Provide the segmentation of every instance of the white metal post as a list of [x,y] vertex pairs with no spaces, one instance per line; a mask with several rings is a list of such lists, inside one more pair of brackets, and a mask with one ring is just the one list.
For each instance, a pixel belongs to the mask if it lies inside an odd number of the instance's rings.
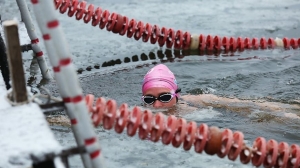
[[59,90],[67,109],[67,113],[71,121],[72,126],[77,143],[80,146],[85,146],[87,150],[87,154],[83,154],[82,157],[84,164],[85,168],[100,168],[104,167],[103,161],[103,157],[101,154],[101,148],[95,133],[94,128],[91,121],[83,94],[78,79],[74,66],[71,60],[71,54],[68,49],[67,43],[61,28],[60,28],[58,19],[57,18],[53,1],[49,0],[31,0],[36,18],[39,26],[41,30],[47,51],[49,55],[49,59],[52,65],[56,80],[58,84]]

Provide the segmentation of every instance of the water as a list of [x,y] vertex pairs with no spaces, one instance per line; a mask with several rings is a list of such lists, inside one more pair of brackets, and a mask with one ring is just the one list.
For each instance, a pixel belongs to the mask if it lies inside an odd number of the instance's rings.
[[[269,97],[277,101],[288,101],[300,98],[296,90],[299,89],[299,77],[298,79],[299,70],[297,54],[289,58],[283,59],[281,55],[273,55],[273,58],[265,60],[229,61],[230,62],[216,60],[208,61],[199,61],[198,59],[207,56],[194,56],[194,58],[185,57],[179,62],[169,62],[165,63],[175,74],[184,94],[198,94],[198,91],[206,92],[229,97],[237,97],[245,99],[261,99]],[[108,131],[97,128],[98,134],[104,151],[103,152],[110,167],[117,167],[127,165],[124,167],[168,167],[172,166],[177,167],[216,167],[221,164],[224,167],[252,167],[249,165],[241,165],[238,161],[232,162],[227,159],[221,159],[204,154],[199,155],[192,151],[186,152],[181,149],[177,149],[158,143],[154,144],[148,141],[141,141],[136,137],[130,138],[124,134],[119,135],[112,131]],[[205,108],[186,115],[180,115],[188,120],[192,120],[197,122],[197,124],[206,123],[211,126],[217,126],[221,128],[229,128],[234,131],[238,130],[244,133],[246,143],[251,146],[256,137],[262,136],[268,139],[275,139],[279,142],[284,141],[290,144],[294,143],[299,144],[299,120],[295,120],[282,117],[278,113],[256,112],[251,113],[245,112],[237,113],[222,109],[214,109],[210,110]],[[126,101],[130,106],[137,105],[141,105],[140,99],[141,91],[140,89],[142,76],[153,66],[149,60],[148,64],[143,62],[122,64],[110,67],[101,68],[95,72],[88,73],[81,75],[80,81],[85,94],[90,93],[98,97],[102,96],[114,99],[120,104]],[[63,128],[59,128],[54,130],[56,135],[63,145],[69,146],[74,145],[74,141],[70,140],[71,133],[60,132]],[[76,167],[79,162],[75,157],[71,164]],[[296,82],[290,84],[291,80]],[[51,84],[50,88],[56,86]],[[299,111],[295,114],[300,115]],[[266,54],[262,52],[263,56]],[[145,65],[136,67],[138,65]]]
[[[75,66],[84,70],[79,76],[81,85],[85,94],[91,93],[98,97],[102,96],[116,100],[120,104],[126,101],[130,106],[140,105],[141,85],[142,76],[156,63],[164,63],[173,71],[182,90],[182,94],[198,94],[204,92],[226,97],[236,97],[242,99],[265,99],[282,102],[299,100],[300,78],[299,79],[300,63],[299,50],[286,50],[280,49],[237,52],[230,56],[222,54],[218,56],[210,55],[200,55],[196,52],[187,52],[169,51],[157,46],[120,36],[91,26],[64,15],[58,14],[71,50]],[[278,0],[274,1],[247,0],[242,2],[236,0],[228,2],[220,1],[199,1],[195,0],[181,1],[169,1],[147,0],[142,3],[136,0],[122,1],[103,1],[89,0],[88,2],[104,8],[112,12],[116,11],[131,18],[159,25],[191,32],[191,34],[206,34],[239,37],[293,37],[298,38],[300,33],[299,10],[300,4],[299,0],[282,1]],[[107,167],[181,167],[253,167],[249,165],[242,165],[238,160],[234,162],[205,154],[198,154],[191,150],[187,152],[182,149],[141,140],[137,137],[128,137],[125,133],[120,134],[98,127],[96,131],[102,147]],[[299,120],[282,117],[280,113],[270,113],[261,111],[236,113],[229,110],[214,108],[203,108],[187,114],[177,113],[186,119],[219,127],[242,131],[245,136],[245,142],[250,146],[256,137],[262,136],[268,139],[300,144]],[[44,85],[50,90],[54,96],[59,96],[55,81],[48,82],[41,79],[39,72],[34,69],[36,63],[31,57],[30,53],[24,53],[23,57],[28,83],[34,87]],[[61,144],[65,147],[70,147],[76,145],[70,128],[59,126],[50,126]],[[10,1],[0,1],[5,10],[1,14],[3,19],[9,19],[17,10],[16,4]],[[72,168],[83,167],[79,156],[71,157],[70,163]],[[249,60],[239,60],[239,58],[253,58]],[[91,72],[85,69],[91,65]],[[300,116],[300,111],[295,111],[296,115]],[[94,68],[99,63],[100,69]]]

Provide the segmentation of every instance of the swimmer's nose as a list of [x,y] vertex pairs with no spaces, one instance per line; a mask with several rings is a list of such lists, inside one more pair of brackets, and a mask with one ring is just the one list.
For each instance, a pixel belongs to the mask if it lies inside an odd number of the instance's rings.
[[163,107],[163,103],[157,100],[153,103],[153,107],[155,108],[159,108]]

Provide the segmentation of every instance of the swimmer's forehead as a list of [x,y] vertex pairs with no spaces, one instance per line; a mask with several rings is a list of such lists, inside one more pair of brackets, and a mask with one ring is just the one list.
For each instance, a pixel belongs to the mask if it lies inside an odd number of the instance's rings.
[[164,87],[152,87],[145,91],[144,95],[150,95],[157,96],[164,93],[171,93],[172,89]]

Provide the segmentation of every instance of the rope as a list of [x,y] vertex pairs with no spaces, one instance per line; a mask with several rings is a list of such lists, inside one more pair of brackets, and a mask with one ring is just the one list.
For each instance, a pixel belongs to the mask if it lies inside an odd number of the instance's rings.
[[150,140],[154,142],[161,140],[163,144],[167,145],[172,144],[172,146],[178,148],[182,143],[184,151],[190,150],[194,146],[195,153],[202,153],[203,151],[210,155],[216,155],[221,158],[227,157],[233,161],[239,156],[241,163],[246,164],[251,163],[255,166],[259,167],[260,166],[271,168],[272,167],[293,167],[298,168],[300,165],[300,148],[297,144],[293,144],[290,146],[285,142],[278,143],[275,139],[271,139],[267,141],[262,137],[258,137],[253,143],[252,147],[247,146],[244,142],[244,136],[242,132],[238,131],[233,132],[229,129],[220,130],[219,128],[213,126],[209,127],[203,123],[198,126],[194,121],[187,122],[184,118],[176,118],[174,115],[166,116],[159,112],[159,113],[154,114],[149,110],[141,111],[140,107],[135,107],[130,111],[128,108],[127,104],[123,104],[118,108],[115,100],[110,100],[106,101],[103,97],[97,98],[95,105],[94,102],[94,95],[88,94],[85,98],[88,107],[91,114],[92,120],[95,127],[102,124],[104,129],[113,129],[118,133],[122,133],[125,128],[127,128],[127,135],[133,137],[137,132],[140,139],[145,140],[150,136]]
[[279,47],[283,47],[286,49],[297,49],[300,44],[300,38],[293,38],[289,39],[285,37],[284,39],[276,38],[261,38],[223,37],[208,35],[206,36],[202,34],[198,35],[192,35],[188,32],[184,32],[180,30],[175,31],[171,28],[161,27],[153,25],[132,19],[117,13],[111,13],[107,10],[104,10],[100,7],[95,8],[93,4],[88,5],[85,1],[80,2],[77,0],[54,0],[55,6],[62,14],[67,12],[68,17],[76,16],[74,17],[78,20],[83,19],[84,23],[88,23],[91,21],[91,26],[97,26],[101,29],[107,28],[105,29],[121,36],[125,35],[129,38],[135,37],[133,38],[137,41],[141,39],[144,43],[150,41],[151,45],[157,43],[161,47],[165,45],[167,48],[184,49],[190,49],[204,51],[204,50],[213,51],[225,50],[226,51],[243,51],[246,49],[265,49]]

